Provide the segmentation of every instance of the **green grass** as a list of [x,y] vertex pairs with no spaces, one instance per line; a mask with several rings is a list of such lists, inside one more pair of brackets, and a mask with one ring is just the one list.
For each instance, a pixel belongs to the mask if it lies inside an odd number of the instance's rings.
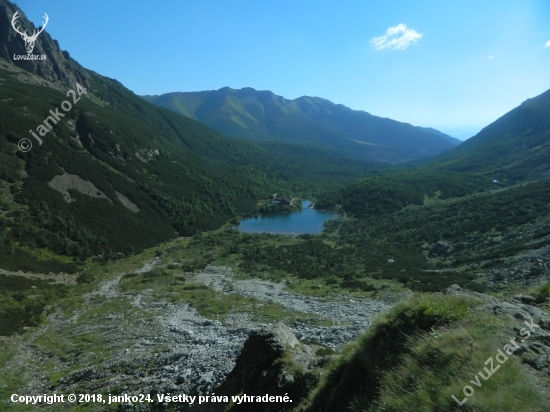
[[195,284],[183,283],[175,285],[169,287],[167,295],[172,302],[188,302],[202,316],[208,318],[223,321],[228,314],[233,313],[245,313],[249,315],[249,320],[252,321],[266,323],[274,323],[283,320],[283,319],[290,322],[299,321],[325,325],[326,321],[318,320],[316,316],[303,313],[286,310],[283,306],[273,303],[265,303],[252,298],[245,297],[235,294],[226,294],[218,293],[207,287],[201,284]]
[[[25,377],[24,374],[15,372],[13,368],[9,369],[6,368],[7,364],[13,359],[17,352],[17,347],[13,343],[1,340],[0,341],[0,398],[3,402],[9,398],[14,393],[28,383],[28,381]],[[27,367],[27,365],[21,365],[23,369]]]
[[71,274],[75,273],[79,267],[73,262],[67,261],[66,257],[60,259],[52,254],[46,254],[36,253],[28,248],[23,249],[14,245],[0,249],[0,268],[13,271],[23,270],[22,271],[41,273],[54,273],[63,272]]
[[36,339],[34,343],[39,349],[45,353],[67,362],[75,362],[78,358],[78,363],[87,364],[101,361],[108,353],[104,346],[107,342],[96,333],[75,333],[75,328],[69,328],[64,330],[64,336],[59,336],[59,332],[47,332],[42,334]]
[[16,350],[13,346],[9,345],[5,342],[0,340],[0,368],[4,367],[8,361],[12,359],[16,352]]
[[400,304],[387,314],[380,316],[372,329],[358,340],[344,348],[341,354],[329,365],[321,382],[311,395],[305,411],[324,410],[345,410],[349,408],[356,412],[434,412],[457,411],[457,405],[450,395],[455,395],[459,400],[463,400],[462,388],[466,385],[474,386],[475,392],[462,409],[472,411],[496,412],[504,410],[525,410],[531,412],[546,410],[543,398],[534,385],[526,376],[520,360],[512,354],[496,373],[486,381],[480,378],[482,384],[480,388],[469,383],[481,369],[483,373],[484,362],[507,344],[513,336],[513,322],[506,318],[499,318],[473,309],[482,303],[477,298],[422,295]]
[[344,348],[341,355],[329,366],[322,381],[313,393],[307,410],[315,410],[324,404],[325,410],[345,410],[355,396],[365,397],[368,402],[372,402],[380,383],[380,373],[395,366],[406,351],[406,343],[410,336],[420,331],[429,331],[433,328],[446,325],[464,319],[468,313],[468,308],[479,305],[479,301],[469,298],[450,298],[442,296],[422,295],[400,304],[386,314],[379,316],[373,327],[364,335],[355,342]]
[[542,285],[541,285],[531,288],[530,292],[532,293],[535,298],[537,298],[538,301],[543,302],[550,298],[550,283],[546,283]]
[[460,401],[464,399],[463,386],[468,385],[474,388],[474,395],[468,399],[463,408],[473,411],[486,411],[517,410],[533,412],[546,410],[541,395],[526,377],[524,370],[518,358],[511,355],[487,381],[479,377],[481,384],[479,388],[470,382],[480,370],[487,376],[483,368],[487,359],[493,357],[495,368],[500,364],[494,359],[498,349],[502,349],[507,342],[497,328],[489,326],[493,318],[485,317],[476,327],[465,324],[418,336],[410,340],[407,345],[409,353],[402,358],[398,366],[384,373],[381,379],[380,394],[373,407],[363,406],[360,399],[356,400],[354,412],[380,412],[455,411],[458,404],[451,398],[452,394]]
[[47,305],[50,305],[68,294],[68,287],[61,285],[54,285],[38,279],[31,279],[21,276],[9,276],[0,274],[0,336],[9,336],[22,331],[27,327],[37,327],[44,319],[43,313]]

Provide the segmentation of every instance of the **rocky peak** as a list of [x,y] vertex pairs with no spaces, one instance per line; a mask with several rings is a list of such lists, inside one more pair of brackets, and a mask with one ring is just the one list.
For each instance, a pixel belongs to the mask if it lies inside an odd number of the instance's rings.
[[50,82],[60,82],[69,87],[73,87],[78,83],[85,87],[89,87],[89,74],[80,64],[70,57],[69,52],[60,50],[59,43],[50,36],[45,29],[36,39],[32,55],[46,55],[45,60],[25,60],[17,59],[13,56],[26,55],[25,42],[20,34],[13,29],[11,22],[14,14],[18,11],[17,26],[22,32],[32,33],[37,29],[27,18],[23,12],[15,4],[5,0],[0,0],[0,57],[4,59],[10,64],[42,78]]

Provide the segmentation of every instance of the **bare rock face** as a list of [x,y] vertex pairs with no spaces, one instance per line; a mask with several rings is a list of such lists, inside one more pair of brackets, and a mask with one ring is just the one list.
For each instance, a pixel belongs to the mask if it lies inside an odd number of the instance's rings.
[[111,203],[114,203],[91,182],[83,180],[79,176],[66,173],[62,175],[56,175],[48,184],[49,187],[60,192],[63,195],[65,202],[70,203],[74,201],[69,192],[69,190],[75,190],[91,197],[104,199]]
[[[224,383],[214,390],[216,396],[232,396],[242,394],[250,396],[283,396],[287,394],[294,403],[243,403],[233,406],[230,411],[259,411],[269,412],[281,411],[290,406],[295,406],[311,385],[317,382],[315,369],[325,361],[314,353],[321,347],[301,344],[290,330],[282,324],[275,324],[253,333],[246,342],[233,370],[227,377]],[[221,412],[226,410],[227,404],[223,403],[212,403],[203,405],[202,412]]]
[[[16,23],[18,29],[31,35],[35,32],[36,28],[16,5],[6,0],[0,0],[0,56],[13,65],[52,82],[61,82],[72,88],[78,83],[85,87],[89,87],[89,74],[81,65],[71,58],[68,52],[60,49],[59,43],[50,36],[46,30],[37,36],[32,55],[46,55],[46,60],[20,60],[13,56],[28,55],[22,36],[14,30],[11,23],[14,14],[19,11]],[[33,20],[39,18],[43,19],[43,16],[33,16]],[[54,19],[55,15],[49,18]]]

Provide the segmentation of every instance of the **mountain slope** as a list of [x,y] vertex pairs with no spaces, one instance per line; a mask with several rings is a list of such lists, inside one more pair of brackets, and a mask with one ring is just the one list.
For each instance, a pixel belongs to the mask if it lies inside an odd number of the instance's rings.
[[[357,216],[364,217],[391,212],[413,204],[419,206],[431,201],[464,196],[525,181],[546,179],[550,177],[550,90],[536,97],[529,99],[488,126],[476,135],[455,148],[433,158],[418,160],[378,175],[357,181],[338,190],[324,194],[317,199],[316,205],[321,208],[329,208],[337,205],[348,213]],[[514,213],[525,216],[529,214],[528,210],[522,210]]]
[[[113,252],[131,253],[144,247],[149,247],[175,235],[176,231],[183,235],[221,225],[233,216],[253,211],[257,198],[278,187],[275,180],[252,166],[233,167],[214,160],[216,156],[222,157],[224,150],[244,162],[262,148],[251,148],[252,154],[236,140],[223,147],[223,141],[229,141],[198,123],[148,105],[114,82],[95,75],[91,76],[89,92],[45,137],[41,146],[36,141],[28,153],[17,151],[17,143],[23,138],[32,138],[28,132],[66,99],[65,94],[54,89],[27,84],[11,78],[11,72],[0,70],[0,75],[5,81],[0,92],[0,111],[7,120],[0,125],[1,166],[0,174],[6,194],[1,205],[6,217],[0,223],[5,240],[32,247],[46,247],[62,254],[83,257]],[[199,155],[219,147],[219,151],[213,152],[206,158]]]
[[34,78],[35,83],[46,85],[63,90],[63,86],[70,86],[78,82],[88,88],[90,75],[80,64],[70,57],[69,52],[59,49],[59,43],[51,37],[47,31],[42,32],[35,43],[33,55],[46,55],[46,60],[26,60],[14,59],[14,55],[26,55],[25,44],[20,35],[13,30],[11,23],[12,16],[19,10],[19,16],[16,22],[21,31],[31,33],[36,29],[32,23],[27,20],[23,12],[12,2],[1,0],[0,5],[0,38],[2,42],[0,49],[0,56],[12,65],[23,69],[27,72],[40,76]]
[[[35,53],[46,53],[49,59],[28,65],[0,58],[0,241],[0,262],[4,268],[49,271],[60,267],[54,262],[38,262],[39,248],[81,259],[94,255],[107,259],[121,253],[130,254],[178,235],[188,235],[220,226],[237,216],[255,213],[258,200],[270,194],[315,188],[315,182],[332,182],[359,176],[369,167],[360,161],[352,162],[312,149],[287,147],[279,143],[263,146],[244,140],[227,138],[200,123],[144,101],[118,82],[82,68],[44,31],[36,42]],[[0,49],[6,50],[8,58],[23,42],[21,38],[13,36],[10,21],[17,8],[11,3],[0,0],[0,18],[2,30]],[[60,120],[48,120],[51,130],[40,136],[42,144],[28,132],[37,134],[41,124],[57,110]],[[73,98],[66,94],[68,88],[75,90],[77,82],[87,88],[87,93]],[[17,21],[31,32],[35,27],[22,16]],[[25,153],[17,148],[22,141],[34,146]],[[72,106],[68,111],[60,108],[68,99]]]
[[435,155],[454,146],[454,143],[436,133],[389,119],[377,117],[362,111],[356,111],[321,98],[304,96],[294,100],[288,100],[269,91],[257,91],[251,88],[245,88],[237,90],[227,87],[214,91],[163,94],[159,96],[142,96],[148,101],[197,120],[228,136],[245,138],[252,140],[272,140],[304,144],[327,150],[341,156],[363,160],[396,163]]
[[513,181],[544,177],[550,175],[550,89],[540,95],[527,100],[483,129],[475,136],[469,139],[457,147],[439,156],[424,162],[451,170],[464,171],[480,171],[489,173],[497,179],[506,179]]

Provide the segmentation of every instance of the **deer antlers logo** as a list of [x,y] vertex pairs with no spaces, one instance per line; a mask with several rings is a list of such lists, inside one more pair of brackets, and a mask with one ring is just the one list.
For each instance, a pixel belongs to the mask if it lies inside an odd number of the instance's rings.
[[16,21],[19,16],[19,11],[16,11],[12,18],[11,23],[14,30],[19,34],[20,34],[25,42],[25,47],[28,54],[32,53],[37,39],[39,35],[43,32],[49,20],[48,16],[45,12],[45,21],[42,26],[39,30],[35,30],[32,36],[28,36],[25,29],[23,33],[16,25]]

